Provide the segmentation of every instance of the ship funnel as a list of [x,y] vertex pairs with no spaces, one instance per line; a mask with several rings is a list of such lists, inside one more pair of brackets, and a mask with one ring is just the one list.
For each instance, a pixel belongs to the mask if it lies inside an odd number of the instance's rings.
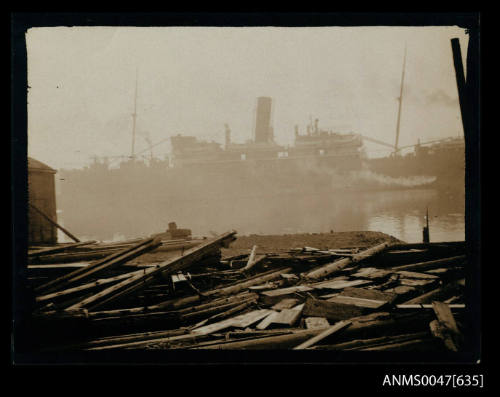
[[272,134],[270,125],[271,119],[271,108],[272,98],[268,97],[258,97],[257,100],[256,123],[255,126],[255,143],[266,143],[270,142],[272,138],[271,134]]
[[231,143],[231,131],[228,125],[229,124],[225,124],[225,143],[226,149]]

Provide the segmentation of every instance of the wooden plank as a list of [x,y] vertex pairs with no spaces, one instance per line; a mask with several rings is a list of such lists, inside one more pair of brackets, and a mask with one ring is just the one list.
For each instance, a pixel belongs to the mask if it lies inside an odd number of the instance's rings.
[[206,335],[231,327],[245,328],[254,323],[269,315],[273,311],[266,309],[260,309],[231,318],[199,328],[193,330],[190,332],[194,335]]
[[430,274],[421,273],[409,271],[398,271],[395,273],[399,274],[405,278],[427,279],[437,279],[440,277]]
[[343,290],[340,294],[342,296],[346,296],[358,298],[369,299],[391,302],[397,297],[397,294],[391,293],[383,292],[373,289],[362,288],[348,287]]
[[262,330],[267,328],[272,322],[273,320],[279,313],[278,311],[272,311],[269,315],[264,318],[258,325],[257,323],[256,329]]
[[295,347],[294,350],[299,350],[308,348],[319,342],[329,336],[343,329],[351,324],[351,321],[340,321],[335,324],[331,327],[320,333],[319,335],[315,336],[308,340]]
[[351,275],[351,277],[362,278],[367,278],[373,280],[384,278],[389,276],[392,272],[387,270],[375,268],[373,267],[366,267],[368,268],[363,268],[361,269],[357,272]]
[[319,279],[342,269],[353,263],[369,258],[383,251],[389,247],[391,243],[384,242],[354,255],[350,258],[341,259],[320,267],[309,272],[305,274],[305,278]]
[[323,317],[327,318],[330,321],[337,321],[349,319],[355,317],[360,316],[364,313],[364,309],[351,305],[331,302],[309,298],[307,298],[303,311],[304,316]]
[[432,303],[433,309],[439,322],[445,327],[449,330],[456,335],[460,334],[455,320],[449,306],[443,302],[433,301]]
[[330,281],[326,281],[307,285],[315,289],[327,289],[338,290],[346,288],[351,287],[370,284],[372,281],[362,280],[334,280]]
[[248,287],[249,290],[254,291],[265,291],[278,288],[277,287],[277,285],[273,283],[266,282],[266,283],[261,285],[253,286]]
[[400,279],[400,284],[405,286],[418,287],[424,286],[435,283],[437,281],[435,280],[434,280],[414,279]]
[[129,294],[137,289],[145,287],[153,282],[158,276],[163,275],[163,276],[187,269],[191,265],[222,244],[226,241],[234,239],[235,231],[231,231],[222,235],[196,247],[191,248],[182,255],[167,260],[157,265],[153,268],[144,269],[143,274],[132,277],[102,291],[70,307],[65,310],[78,310],[84,308],[95,308]]
[[410,293],[412,293],[416,290],[415,288],[410,286],[401,285],[393,288],[390,288],[383,291],[384,293],[388,293],[395,294],[399,296],[405,296]]
[[36,292],[44,291],[49,292],[54,290],[57,288],[64,288],[73,282],[80,280],[90,275],[107,267],[112,267],[123,263],[129,259],[134,257],[139,254],[151,249],[159,244],[159,240],[148,238],[130,247],[124,249],[88,266],[76,270],[51,281],[36,288],[35,289]]
[[452,282],[443,286],[416,297],[405,302],[402,304],[408,304],[429,303],[435,300],[442,299],[447,297],[455,293],[459,287],[460,283],[464,279]]
[[386,304],[387,304],[387,301],[372,300],[368,299],[345,296],[340,295],[331,298],[326,301],[331,302],[343,304],[352,305],[359,307],[371,309],[376,309],[380,308]]
[[284,299],[283,299],[273,306],[272,307],[273,310],[277,310],[277,311],[291,308],[299,302],[299,300],[294,298],[286,298]]
[[28,257],[34,257],[44,255],[51,254],[67,250],[70,250],[74,248],[83,246],[93,244],[97,242],[96,240],[92,240],[88,241],[71,244],[66,244],[54,247],[36,250],[37,251],[29,251],[28,253]]
[[446,332],[446,328],[437,320],[432,320],[429,324],[430,329],[433,336],[442,340],[443,340],[444,344],[448,350],[456,352],[458,351],[457,347],[451,336]]
[[268,336],[261,336],[241,341],[232,341],[227,343],[214,345],[203,347],[205,349],[227,350],[250,349],[268,350],[275,349],[286,349],[291,348],[304,341],[318,334],[323,330],[320,329],[315,329],[311,330],[305,330],[288,334],[284,334]]
[[272,311],[268,309],[260,309],[242,315],[235,318],[235,321],[234,326],[238,328],[244,328],[248,327],[257,322],[268,315]]
[[[433,309],[433,305],[431,304],[399,304],[395,306],[398,309]],[[451,309],[465,309],[466,305],[464,304],[447,304],[447,306]]]
[[358,339],[350,341],[339,343],[332,345],[326,345],[318,346],[314,349],[319,350],[327,349],[325,350],[358,350],[367,347],[371,347],[391,343],[402,342],[402,341],[418,339],[429,335],[428,331],[422,332],[392,336],[384,336],[375,338],[365,339]]
[[264,303],[269,304],[273,304],[279,301],[285,297],[293,296],[296,292],[303,292],[312,290],[312,288],[304,285],[295,286],[291,287],[268,291],[263,292],[260,294],[262,299]]
[[436,268],[441,267],[447,265],[462,263],[466,261],[466,255],[460,255],[456,256],[429,261],[416,263],[412,264],[393,267],[392,268],[393,271],[410,270],[418,270],[422,271],[428,269]]
[[308,317],[306,318],[305,319],[305,324],[307,329],[321,329],[328,328],[330,325],[327,319],[323,317]]
[[42,302],[49,301],[53,300],[62,296],[69,295],[74,293],[79,292],[92,288],[99,286],[104,285],[128,278],[133,276],[143,271],[141,270],[133,272],[123,274],[113,277],[104,279],[100,279],[93,282],[81,285],[77,287],[71,288],[53,293],[36,297],[36,302]]
[[280,311],[278,315],[273,319],[272,324],[277,324],[281,325],[292,326],[296,324],[299,319],[301,315],[302,310],[300,309],[285,309],[281,311]]
[[80,240],[72,234],[66,229],[60,225],[50,217],[37,207],[31,203],[28,203],[30,206],[32,208],[37,212],[50,223],[58,228],[69,237],[76,242],[80,242]]

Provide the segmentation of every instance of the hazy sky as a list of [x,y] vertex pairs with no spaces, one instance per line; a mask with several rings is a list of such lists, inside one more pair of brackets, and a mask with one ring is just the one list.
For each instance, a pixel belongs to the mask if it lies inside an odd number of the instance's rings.
[[[147,148],[146,136],[154,143],[176,134],[194,135],[204,139],[224,143],[224,122],[230,125],[233,141],[240,143],[252,138],[257,96],[273,97],[273,124],[276,142],[286,145],[293,143],[295,123],[303,133],[310,117],[318,118],[320,127],[341,132],[352,131],[394,144],[399,92],[405,43],[407,48],[407,56],[400,140],[400,145],[415,144],[418,137],[423,141],[443,137],[463,135],[450,41],[454,36],[460,39],[464,61],[468,40],[463,30],[456,27],[320,27],[293,28],[161,27],[157,28],[91,27],[32,28],[27,32],[29,93],[28,98],[28,154],[55,168],[76,168],[88,164],[91,156],[129,155],[131,151],[132,123],[136,69],[138,74],[137,126],[136,153]],[[368,155],[378,156],[388,153],[383,146],[366,143]],[[162,156],[171,150],[168,142],[154,148],[154,155]]]

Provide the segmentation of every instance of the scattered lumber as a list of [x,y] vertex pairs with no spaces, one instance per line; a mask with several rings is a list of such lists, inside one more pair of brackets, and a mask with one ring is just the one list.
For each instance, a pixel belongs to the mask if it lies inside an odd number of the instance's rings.
[[306,278],[317,279],[322,278],[326,276],[344,268],[353,263],[366,259],[387,249],[391,245],[387,242],[385,242],[353,255],[352,257],[338,260],[331,263],[323,266],[310,272],[305,275]]
[[430,261],[394,267],[393,266],[392,270],[399,271],[407,270],[405,271],[419,270],[421,271],[438,268],[447,265],[455,265],[464,263],[466,259],[466,255],[457,256]]
[[63,251],[71,250],[77,247],[85,246],[88,245],[96,243],[96,240],[90,240],[92,241],[80,242],[72,244],[62,244],[58,246],[49,248],[41,249],[36,250],[28,252],[28,257],[36,257],[45,255],[52,254]]
[[[27,267],[33,292],[34,324],[41,330],[47,349],[110,350],[157,349],[290,349],[367,351],[445,349],[459,351],[462,345],[461,325],[466,305],[463,295],[466,258],[461,244],[390,245],[387,241],[369,248],[299,248],[288,251],[258,253],[255,244],[250,252],[222,259],[221,249],[235,240],[236,231],[232,231],[206,239],[161,240],[159,236],[114,243],[98,244],[87,242],[47,248],[39,247],[30,252],[30,259],[41,261]],[[93,262],[75,265],[51,264],[42,266],[42,262],[62,256],[107,255]]]
[[130,247],[109,256],[104,259],[83,268],[80,268],[70,273],[51,281],[36,288],[35,291],[39,292],[43,291],[50,292],[58,288],[63,288],[77,281],[82,280],[97,272],[117,266],[146,252],[153,249],[159,245],[159,240],[148,238]]
[[77,243],[81,241],[66,229],[60,225],[55,221],[48,215],[43,211],[33,204],[34,203],[28,202],[29,206],[39,214],[50,223],[59,229],[74,241]]
[[294,350],[306,349],[310,347],[329,336],[348,326],[353,322],[350,321],[339,321],[331,327],[325,330],[319,334],[310,339],[294,348]]
[[365,312],[360,308],[351,304],[340,303],[325,301],[317,299],[308,298],[305,303],[303,314],[307,316],[323,317],[330,321],[337,321],[344,320],[362,315]]
[[200,259],[214,248],[223,244],[225,240],[232,240],[235,232],[229,232],[222,235],[196,247],[190,249],[182,256],[178,256],[155,266],[144,270],[143,274],[135,275],[90,297],[89,297],[65,310],[77,310],[88,307],[96,308],[130,293],[151,283],[159,275],[171,274],[180,270],[186,269],[194,262]]
[[305,324],[307,329],[320,329],[329,327],[330,325],[327,319],[323,317],[306,317],[305,320]]

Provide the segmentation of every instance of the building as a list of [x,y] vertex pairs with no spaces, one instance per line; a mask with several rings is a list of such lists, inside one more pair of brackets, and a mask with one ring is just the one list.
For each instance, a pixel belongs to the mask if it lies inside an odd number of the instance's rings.
[[57,232],[56,227],[45,218],[39,211],[40,211],[51,219],[57,223],[55,189],[55,175],[56,171],[40,161],[28,157],[28,236],[28,241],[30,245],[35,244],[53,244],[57,243]]

